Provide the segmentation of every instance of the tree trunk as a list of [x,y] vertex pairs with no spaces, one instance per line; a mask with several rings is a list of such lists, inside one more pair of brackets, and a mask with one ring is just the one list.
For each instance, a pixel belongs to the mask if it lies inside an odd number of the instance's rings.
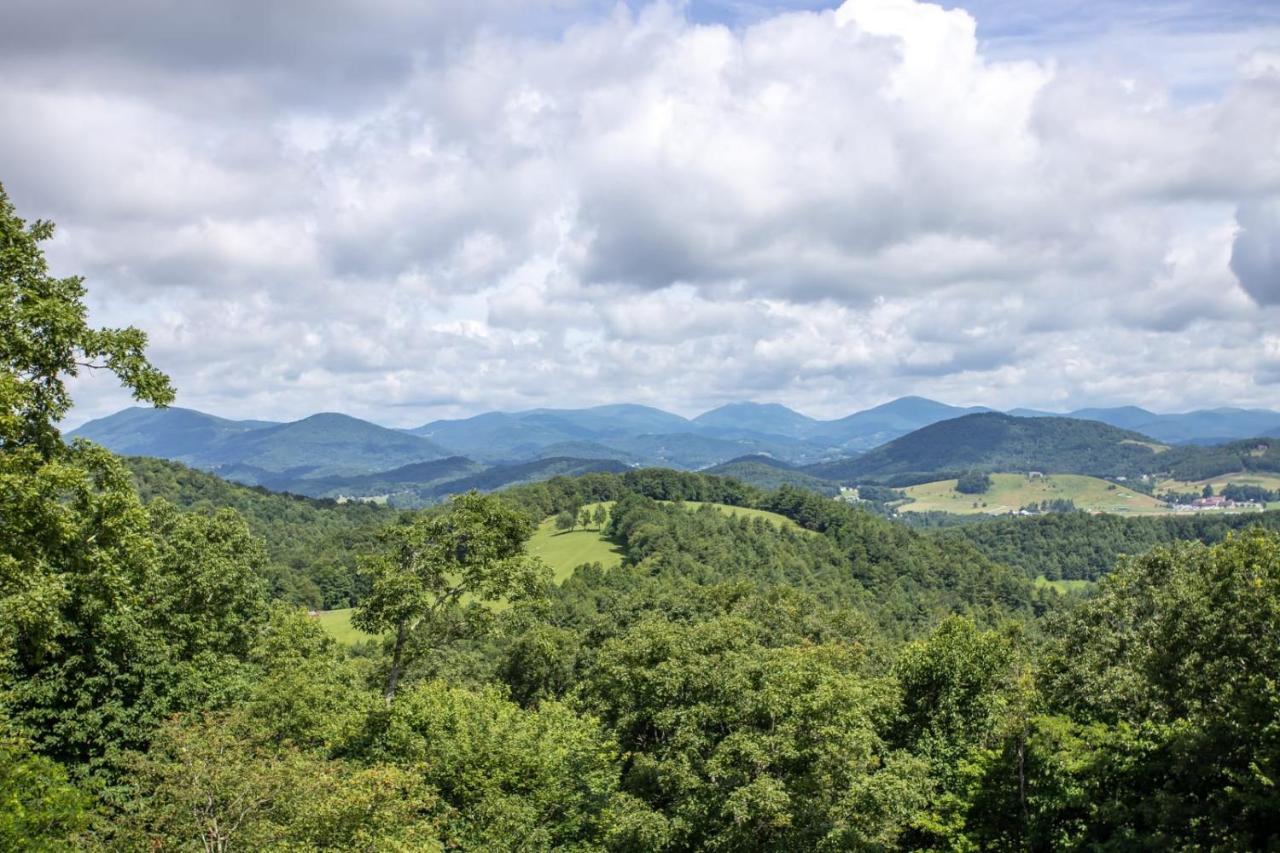
[[403,651],[407,634],[407,621],[401,620],[398,625],[391,666],[388,675],[384,696],[385,701],[390,704],[395,695],[401,671]]
[[1023,822],[1023,840],[1024,848],[1029,849],[1030,825],[1030,819],[1027,800],[1025,763],[1026,755],[1026,733],[1025,729],[1019,732],[1017,753],[1019,782],[1019,796]]

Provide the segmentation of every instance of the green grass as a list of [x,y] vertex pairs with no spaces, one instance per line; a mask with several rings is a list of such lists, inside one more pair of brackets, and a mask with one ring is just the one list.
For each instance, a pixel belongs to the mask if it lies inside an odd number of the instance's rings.
[[376,638],[352,626],[351,619],[353,608],[327,611],[322,611],[316,614],[315,618],[329,635],[340,644],[349,645],[374,639]]
[[[562,533],[556,530],[553,517],[545,520],[540,524],[528,544],[527,552],[543,559],[553,570],[555,582],[559,583],[569,577],[574,569],[585,563],[600,562],[606,569],[620,565],[622,553],[618,546],[601,536],[599,530],[591,529]],[[374,638],[353,627],[350,621],[352,609],[322,611],[315,616],[328,634],[341,644],[348,645],[369,640]],[[501,610],[507,605],[504,601],[489,606]],[[594,511],[597,505],[593,504],[589,508]],[[604,506],[612,507],[611,501]]]
[[[546,519],[539,525],[527,547],[529,554],[539,557],[553,569],[556,584],[566,580],[579,565],[599,562],[604,568],[614,568],[621,564],[622,552],[620,547],[602,535],[599,530],[592,528],[566,532],[555,530],[555,516]],[[586,507],[593,512],[599,504],[591,504]],[[611,510],[613,502],[605,502],[604,507]]]
[[706,503],[694,501],[687,501],[682,504],[688,508],[695,510],[704,506],[710,506],[731,517],[738,516],[750,519],[760,518],[770,522],[777,526],[801,529],[794,521],[780,514],[764,510],[714,503]]
[[1194,481],[1187,481],[1169,480],[1161,482],[1157,488],[1161,491],[1190,492],[1200,492],[1205,485],[1212,485],[1216,493],[1229,483],[1256,486],[1270,490],[1280,490],[1280,475],[1252,472],[1240,472],[1231,474],[1217,476]]
[[1154,453],[1162,453],[1170,449],[1168,445],[1161,444],[1154,442],[1134,440],[1135,439],[1125,439],[1119,443],[1124,444],[1150,447]]
[[1050,581],[1044,575],[1040,575],[1034,580],[1035,587],[1050,587],[1062,594],[1077,592],[1086,592],[1093,587],[1094,581],[1082,579],[1062,579]]
[[[563,532],[555,529],[555,516],[542,520],[528,543],[527,552],[542,559],[552,569],[555,583],[560,583],[569,577],[576,568],[584,564],[599,563],[606,569],[615,568],[621,564],[623,553],[621,547],[593,528]],[[351,609],[320,612],[316,617],[324,629],[338,642],[347,645],[369,640],[371,636],[350,626]],[[743,516],[749,518],[762,518],[776,525],[798,528],[790,519],[775,513],[720,504],[707,504],[730,516]],[[705,504],[699,502],[684,502],[683,506],[693,512]],[[591,504],[586,507],[593,512],[599,504]],[[605,502],[604,507],[611,510],[613,502]],[[495,607],[501,608],[505,603],[498,603]]]
[[992,474],[993,485],[985,494],[977,495],[962,494],[955,491],[956,480],[945,480],[909,487],[903,490],[916,500],[899,508],[902,512],[940,511],[956,514],[1004,514],[1017,511],[1025,505],[1058,499],[1070,499],[1080,510],[1128,515],[1168,513],[1162,503],[1147,495],[1097,478],[1079,475],[1054,474],[1032,480],[1023,474]]

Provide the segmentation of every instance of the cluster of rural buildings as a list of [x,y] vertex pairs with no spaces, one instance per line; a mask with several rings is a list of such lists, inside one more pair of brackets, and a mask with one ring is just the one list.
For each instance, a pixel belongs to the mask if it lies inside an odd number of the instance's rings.
[[1175,511],[1188,512],[1211,510],[1248,509],[1260,510],[1265,508],[1259,503],[1245,501],[1238,502],[1221,495],[1216,495],[1207,497],[1198,498],[1187,504],[1169,504]]

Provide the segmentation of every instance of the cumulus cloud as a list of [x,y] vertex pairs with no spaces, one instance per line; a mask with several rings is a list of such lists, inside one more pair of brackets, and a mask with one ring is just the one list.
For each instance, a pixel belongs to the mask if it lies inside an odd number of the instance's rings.
[[1240,283],[1257,302],[1264,305],[1280,305],[1280,198],[1242,204],[1235,216],[1239,227],[1232,249],[1230,264]]
[[[25,214],[57,219],[56,267],[89,276],[95,319],[147,327],[158,362],[174,373],[184,404],[235,416],[291,417],[334,408],[400,425],[483,409],[638,400],[690,412],[736,398],[777,399],[818,415],[836,415],[909,392],[1005,406],[1135,402],[1146,405],[1273,404],[1263,340],[1280,299],[1274,248],[1280,238],[1280,91],[1275,30],[1252,21],[1201,39],[1185,25],[1153,36],[1204,46],[1197,65],[1217,88],[1189,99],[1158,57],[1133,48],[1120,68],[1088,62],[1081,44],[985,37],[1007,12],[979,0],[976,14],[908,0],[849,0],[835,9],[791,11],[781,3],[734,16],[707,14],[705,3],[616,5],[582,0],[448,4],[258,3],[206,22],[186,5],[150,0],[109,17],[91,3],[18,1],[0,10],[0,178]],[[90,382],[80,416],[98,415],[121,400]]]

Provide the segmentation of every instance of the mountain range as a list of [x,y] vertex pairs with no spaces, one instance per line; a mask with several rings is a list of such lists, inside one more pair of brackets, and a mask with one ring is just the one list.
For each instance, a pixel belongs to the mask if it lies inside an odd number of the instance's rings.
[[[754,481],[785,482],[817,488],[853,478],[885,479],[913,473],[991,466],[978,448],[995,448],[998,459],[1050,468],[1042,440],[1095,442],[1122,448],[1095,455],[1096,467],[1125,470],[1137,447],[1154,439],[1165,444],[1217,444],[1233,439],[1280,434],[1280,413],[1266,410],[1216,409],[1162,416],[1136,407],[1082,409],[1063,415],[1023,408],[1003,414],[984,407],[957,407],[919,397],[906,397],[837,419],[816,420],[779,404],[731,403],[690,419],[649,406],[626,404],[580,409],[539,409],[515,413],[491,412],[464,419],[440,420],[407,430],[388,428],[342,414],[322,413],[288,423],[227,419],[188,409],[131,408],[85,424],[68,435],[92,440],[119,454],[169,458],[243,483],[319,497],[402,495],[410,503],[429,501],[467,485],[491,488],[553,476],[643,466],[712,470]],[[926,431],[935,424],[966,423],[961,435],[951,428],[942,444],[952,451],[966,445],[971,452],[935,458],[941,434]],[[1063,421],[1128,431],[1124,434],[1084,437],[1096,428],[1063,428]]]
[[[1135,406],[1111,408],[1086,408],[1067,413],[1066,417],[1098,421],[1140,433],[1170,444],[1219,444],[1233,440],[1258,436],[1280,436],[1280,412],[1262,409],[1219,408],[1176,414],[1157,414]],[[1026,417],[1047,417],[1060,416],[1055,413],[1026,409],[1012,409],[1007,414]]]

